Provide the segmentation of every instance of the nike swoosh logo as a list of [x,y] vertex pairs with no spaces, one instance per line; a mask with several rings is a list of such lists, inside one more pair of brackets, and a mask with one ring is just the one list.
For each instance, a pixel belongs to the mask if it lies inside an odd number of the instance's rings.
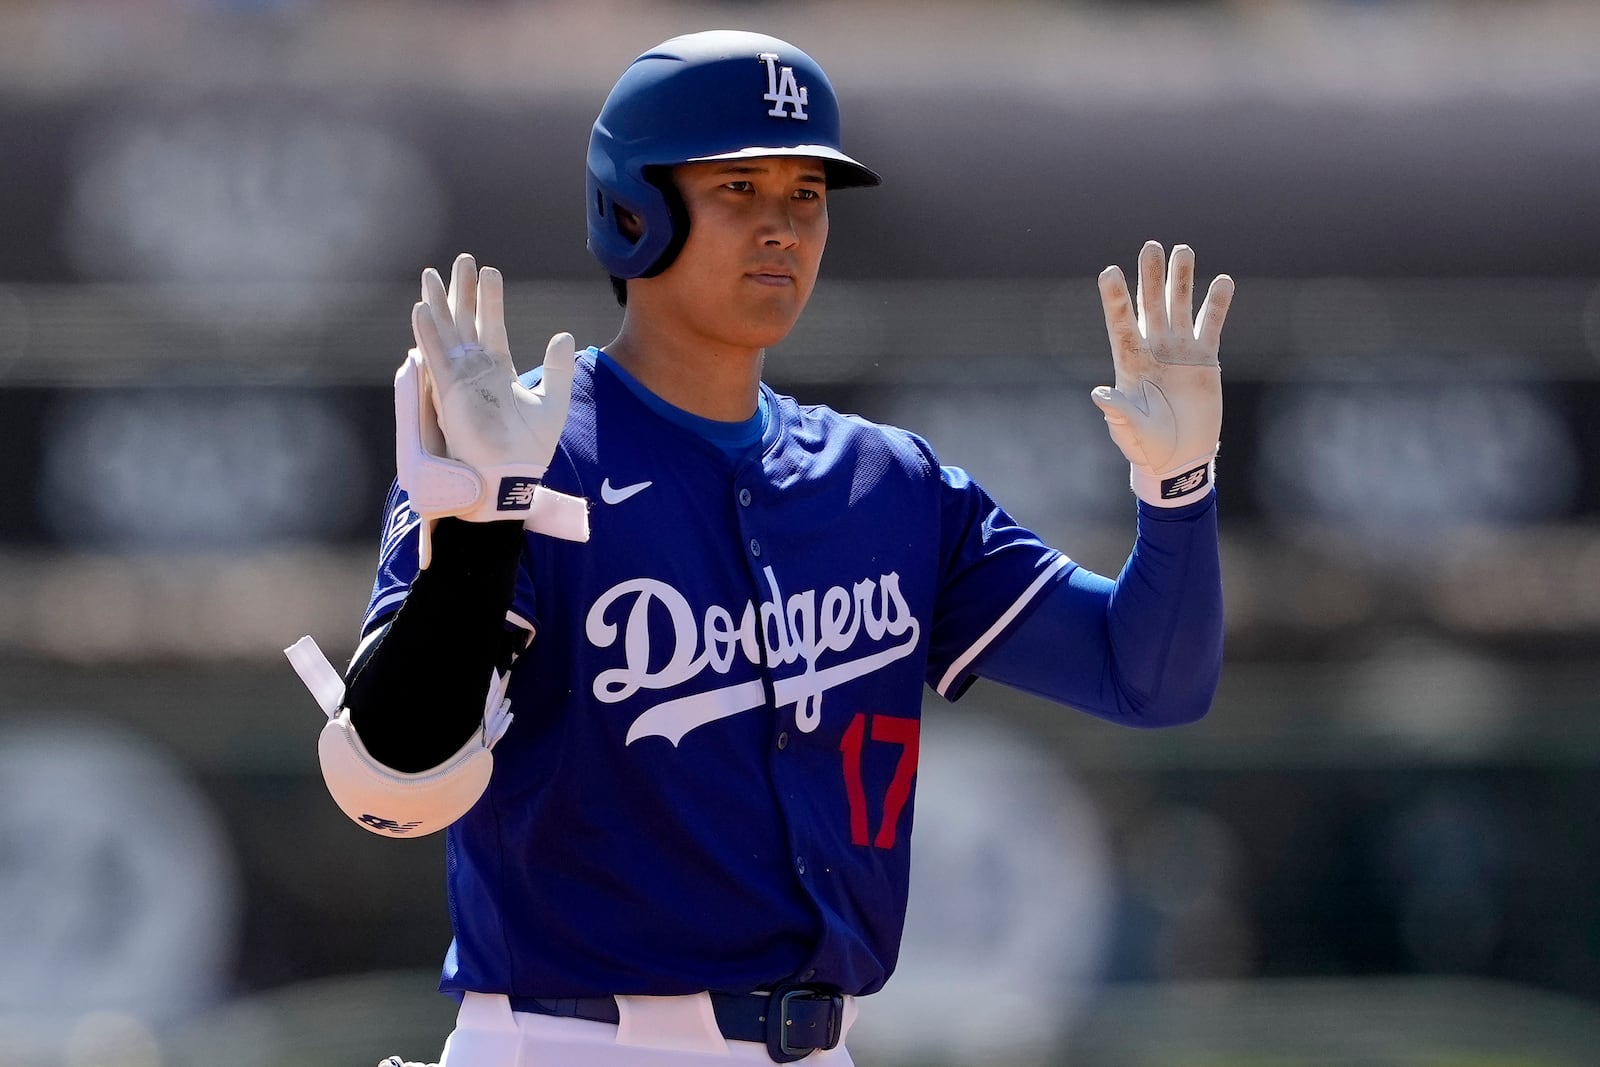
[[617,504],[622,502],[651,486],[653,482],[648,480],[618,488],[612,488],[607,477],[603,482],[601,488],[601,496],[603,501],[608,504]]

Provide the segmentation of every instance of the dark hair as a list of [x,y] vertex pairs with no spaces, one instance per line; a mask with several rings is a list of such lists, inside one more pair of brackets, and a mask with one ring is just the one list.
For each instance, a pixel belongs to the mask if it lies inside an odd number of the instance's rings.
[[609,279],[614,296],[619,306],[625,308],[627,305],[627,285],[626,280],[613,275]]

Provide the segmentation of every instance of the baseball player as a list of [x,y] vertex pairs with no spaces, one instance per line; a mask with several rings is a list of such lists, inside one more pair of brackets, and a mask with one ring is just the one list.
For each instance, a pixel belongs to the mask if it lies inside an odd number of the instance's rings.
[[412,318],[415,346],[396,375],[397,473],[360,646],[342,678],[305,638],[289,654],[330,716],[318,746],[325,779],[340,808],[368,831],[398,838],[443,831],[453,933],[440,988],[461,1001],[443,1067],[648,1067],[732,1062],[850,1064],[844,1043],[863,996],[880,989],[895,967],[905,908],[924,685],[952,701],[983,676],[1114,721],[1145,727],[1191,722],[1207,712],[1221,670],[1222,612],[1213,473],[1222,410],[1217,346],[1233,283],[1219,276],[1193,320],[1193,253],[1148,243],[1139,254],[1136,299],[1115,266],[1099,278],[1116,376],[1092,395],[1131,468],[1138,537],[1120,578],[1092,574],[1018,524],[962,469],[944,465],[916,434],[784,397],[761,382],[763,350],[788,334],[811,295],[828,232],[828,200],[841,189],[879,185],[878,175],[843,151],[835,90],[812,58],[784,40],[720,30],[671,39],[641,56],[622,74],[594,124],[588,155],[588,241],[623,305],[621,331],[607,346],[576,351],[571,335],[555,335],[539,370],[515,377],[497,271],[458,257],[447,280],[428,268]]

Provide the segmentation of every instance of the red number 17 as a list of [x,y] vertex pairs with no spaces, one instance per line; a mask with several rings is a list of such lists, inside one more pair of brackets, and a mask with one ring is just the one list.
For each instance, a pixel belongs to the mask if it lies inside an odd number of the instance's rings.
[[920,720],[880,714],[871,715],[871,740],[901,745],[902,750],[884,799],[882,821],[875,839],[869,837],[868,813],[862,771],[862,756],[866,738],[868,714],[857,713],[841,739],[845,785],[850,814],[852,842],[856,845],[892,849],[896,842],[898,821],[910,796],[912,780],[917,768]]

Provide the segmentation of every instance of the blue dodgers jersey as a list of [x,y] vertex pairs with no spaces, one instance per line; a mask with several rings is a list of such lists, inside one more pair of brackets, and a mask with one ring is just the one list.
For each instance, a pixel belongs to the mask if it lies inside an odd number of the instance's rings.
[[[536,634],[508,683],[515,721],[497,748],[488,792],[447,834],[447,876],[454,937],[440,988],[558,997],[766,990],[787,979],[832,984],[848,994],[876,992],[894,969],[903,927],[924,683],[953,700],[974,680],[973,663],[1075,566],[1009,517],[961,470],[943,467],[919,437],[766,391],[770,419],[759,446],[738,460],[651,410],[591,352],[580,354],[568,421],[546,484],[591,501],[591,541],[582,545],[529,534],[511,616]],[[396,490],[365,633],[398,607],[416,570],[416,525]]]

